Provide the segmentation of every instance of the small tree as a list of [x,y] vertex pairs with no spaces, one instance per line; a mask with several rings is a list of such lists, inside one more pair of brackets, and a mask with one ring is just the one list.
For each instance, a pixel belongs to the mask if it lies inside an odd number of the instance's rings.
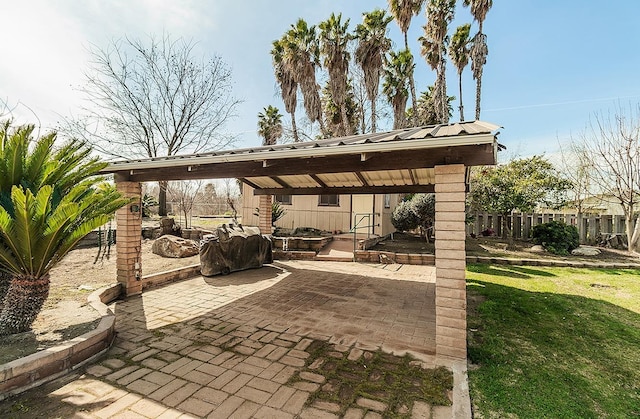
[[197,181],[185,181],[171,182],[168,189],[170,198],[173,202],[177,203],[179,209],[184,216],[185,222],[184,228],[188,228],[192,225],[189,221],[191,215],[195,204],[202,196],[199,191],[203,183],[202,179]]
[[392,223],[397,230],[402,231],[406,231],[420,228],[422,234],[428,241],[434,224],[435,216],[435,194],[415,194],[408,199],[400,203],[393,212],[391,218]]
[[572,139],[573,150],[578,157],[580,166],[587,168],[586,174],[595,188],[602,194],[620,205],[625,215],[628,247],[630,251],[637,247],[640,240],[640,219],[635,220],[637,212],[640,208],[640,103],[627,111],[620,109],[613,115],[596,114],[583,132]]
[[[86,84],[81,90],[91,104],[79,118],[68,122],[68,129],[71,134],[83,139],[103,153],[120,158],[170,156],[182,152],[195,152],[219,149],[229,145],[233,138],[224,132],[225,123],[233,116],[239,101],[231,95],[232,83],[231,71],[221,58],[216,56],[201,62],[194,58],[195,43],[166,35],[159,39],[151,37],[148,41],[127,38],[115,41],[105,49],[94,48],[90,51],[92,58],[90,70],[86,72]],[[161,181],[159,192],[159,215],[166,215],[167,182]]]
[[502,237],[512,239],[507,218],[515,209],[524,212],[532,211],[539,205],[544,205],[551,208],[560,208],[566,201],[566,192],[571,186],[571,182],[560,176],[551,163],[541,156],[535,156],[530,158],[513,160],[507,164],[491,167],[484,167],[474,172],[471,183],[470,195],[472,208],[478,210],[482,209],[491,212],[502,214]]

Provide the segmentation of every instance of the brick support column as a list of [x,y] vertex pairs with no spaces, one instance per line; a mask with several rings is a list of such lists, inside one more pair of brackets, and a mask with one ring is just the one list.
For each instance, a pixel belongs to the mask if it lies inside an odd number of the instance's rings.
[[465,165],[459,165],[435,166],[435,176],[436,208],[435,223],[436,295],[435,299],[436,313],[436,355],[438,363],[446,364],[452,361],[466,361],[466,292],[465,269],[466,265],[465,242]]
[[264,234],[268,235],[272,234],[272,195],[260,195],[259,199],[259,227],[261,234]]
[[131,197],[135,198],[134,202],[120,209],[116,213],[117,230],[116,243],[117,258],[116,262],[117,268],[117,279],[122,285],[126,296],[140,294],[142,290],[141,279],[142,275],[141,256],[141,240],[142,218],[141,191],[141,186],[140,182],[116,181],[117,190],[127,197]]

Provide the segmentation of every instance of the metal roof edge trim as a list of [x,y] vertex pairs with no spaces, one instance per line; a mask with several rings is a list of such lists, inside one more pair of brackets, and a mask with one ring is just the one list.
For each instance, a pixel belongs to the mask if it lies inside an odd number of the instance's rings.
[[155,169],[180,166],[193,166],[206,164],[240,162],[260,161],[291,158],[320,157],[363,153],[384,152],[403,150],[428,149],[444,147],[487,144],[491,144],[497,141],[494,133],[484,133],[441,137],[432,137],[420,139],[402,140],[369,143],[349,144],[311,148],[275,150],[263,153],[224,154],[208,156],[190,157],[181,159],[177,156],[163,160],[123,161],[110,163],[101,173],[113,173],[126,170],[147,169],[151,168]]

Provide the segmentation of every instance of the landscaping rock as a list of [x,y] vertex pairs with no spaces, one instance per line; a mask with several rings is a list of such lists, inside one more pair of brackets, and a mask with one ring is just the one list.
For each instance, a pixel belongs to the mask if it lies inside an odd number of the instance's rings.
[[571,254],[573,255],[580,256],[596,256],[600,254],[602,252],[597,248],[589,246],[579,246],[579,247],[573,250],[572,250]]
[[543,246],[541,245],[533,245],[529,250],[530,252],[537,253],[541,253],[545,252],[545,250]]
[[163,257],[174,258],[181,258],[193,256],[199,254],[199,246],[195,241],[171,235],[165,235],[155,240],[152,246],[152,251],[153,253]]

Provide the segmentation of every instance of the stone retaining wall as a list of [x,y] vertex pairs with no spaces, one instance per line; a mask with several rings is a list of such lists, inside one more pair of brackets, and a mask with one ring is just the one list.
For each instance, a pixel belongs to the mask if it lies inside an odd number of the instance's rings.
[[109,348],[115,336],[115,315],[106,305],[121,295],[121,284],[114,284],[91,293],[88,299],[89,304],[102,316],[99,325],[93,330],[59,345],[10,362],[0,366],[0,400],[22,392],[57,378],[93,360]]

